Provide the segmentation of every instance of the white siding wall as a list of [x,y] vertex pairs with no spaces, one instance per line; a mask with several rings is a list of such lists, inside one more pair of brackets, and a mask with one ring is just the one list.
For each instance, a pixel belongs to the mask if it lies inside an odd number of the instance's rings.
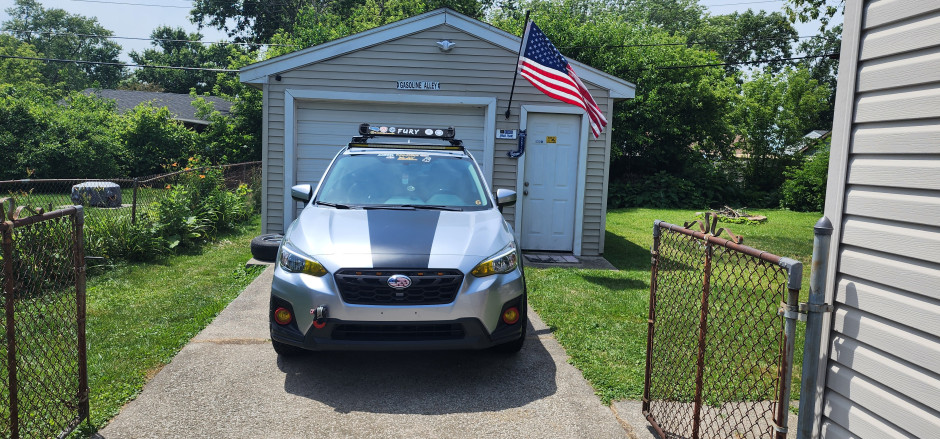
[[[265,233],[283,231],[284,90],[331,90],[342,92],[488,97],[497,97],[496,129],[519,129],[520,105],[527,104],[566,106],[560,102],[549,98],[534,88],[523,78],[517,79],[511,117],[507,120],[504,116],[518,56],[512,52],[445,24],[405,37],[283,73],[280,82],[271,77],[265,86],[268,103],[265,126],[268,130],[265,163],[266,194]],[[582,255],[596,255],[602,252],[605,225],[607,161],[609,154],[609,129],[598,139],[589,141],[582,247]],[[492,188],[516,188],[516,160],[505,155],[518,147],[515,140],[495,140]],[[397,90],[394,81],[400,79],[416,79],[440,81],[441,91],[411,91]],[[609,115],[612,102],[608,90],[586,83],[602,110]],[[442,53],[435,43],[444,39],[457,43],[450,53]],[[510,223],[514,220],[514,208],[508,208],[503,212]]]
[[940,2],[933,0],[883,0],[860,3],[847,1],[846,31],[841,68],[853,71],[840,73],[840,92],[837,102],[827,213],[837,226],[834,272],[829,278],[835,309],[832,317],[821,424],[822,437],[940,438],[940,24]]

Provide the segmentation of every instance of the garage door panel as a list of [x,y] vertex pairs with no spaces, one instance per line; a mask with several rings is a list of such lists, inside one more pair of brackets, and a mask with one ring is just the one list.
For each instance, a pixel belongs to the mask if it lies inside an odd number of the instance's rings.
[[441,127],[455,126],[456,134],[485,171],[493,159],[484,155],[484,141],[485,107],[466,105],[431,105],[376,102],[342,102],[310,100],[297,102],[295,130],[297,142],[295,151],[296,183],[306,183],[316,186],[332,159],[357,133],[360,123],[387,125]]

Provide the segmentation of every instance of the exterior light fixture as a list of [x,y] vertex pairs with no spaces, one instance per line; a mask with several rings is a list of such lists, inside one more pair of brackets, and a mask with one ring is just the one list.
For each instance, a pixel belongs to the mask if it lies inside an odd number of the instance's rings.
[[448,52],[457,44],[448,40],[437,41],[436,43],[439,47],[442,52]]

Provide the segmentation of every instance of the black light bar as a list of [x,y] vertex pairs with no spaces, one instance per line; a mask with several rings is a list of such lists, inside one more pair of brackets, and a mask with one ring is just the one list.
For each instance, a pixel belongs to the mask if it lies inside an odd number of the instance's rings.
[[454,127],[442,128],[413,127],[406,127],[390,125],[382,126],[378,125],[374,126],[367,123],[362,123],[359,128],[359,134],[367,138],[384,137],[399,137],[439,139],[451,141],[455,139],[455,131]]

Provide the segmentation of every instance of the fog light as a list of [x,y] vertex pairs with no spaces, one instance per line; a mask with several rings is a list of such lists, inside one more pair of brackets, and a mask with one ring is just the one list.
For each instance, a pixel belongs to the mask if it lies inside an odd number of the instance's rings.
[[519,311],[516,307],[510,307],[503,312],[502,318],[505,323],[511,325],[517,323],[519,320],[521,315]]
[[285,325],[289,324],[292,320],[292,316],[291,312],[287,309],[282,307],[278,307],[274,312],[274,318],[275,322],[281,325]]

